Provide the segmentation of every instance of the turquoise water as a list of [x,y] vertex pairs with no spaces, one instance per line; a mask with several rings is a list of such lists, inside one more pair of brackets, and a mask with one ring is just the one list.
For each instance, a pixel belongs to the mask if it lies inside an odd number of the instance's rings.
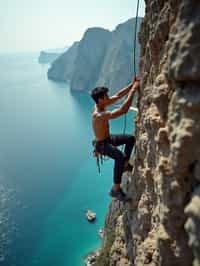
[[[98,230],[103,226],[104,220],[110,200],[108,192],[112,184],[112,167],[114,163],[110,160],[105,163],[99,176],[95,160],[92,156],[92,150],[91,141],[93,137],[90,120],[90,114],[93,103],[88,94],[71,92],[67,84],[48,81],[46,77],[47,66],[39,65],[37,61],[37,54],[16,54],[11,55],[0,55],[0,182],[0,266],[78,266],[83,265],[83,259],[86,254],[100,245],[101,241],[98,235]],[[97,213],[97,221],[92,224],[85,219],[84,210],[89,207]],[[112,121],[111,127],[112,133],[122,133],[123,117]],[[134,113],[130,112],[127,117],[128,126],[126,133],[133,133],[132,122]]]

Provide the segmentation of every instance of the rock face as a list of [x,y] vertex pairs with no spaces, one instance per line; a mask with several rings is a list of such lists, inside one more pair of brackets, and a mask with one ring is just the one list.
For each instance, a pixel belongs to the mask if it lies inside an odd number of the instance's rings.
[[166,266],[200,266],[200,260],[200,64],[200,47],[199,43],[200,21],[200,2],[193,0],[170,0],[166,1],[148,0],[146,4],[146,14],[141,26],[141,30],[139,35],[141,46],[141,52],[140,69],[142,80],[139,96],[138,106],[139,110],[136,120],[136,143],[134,159],[134,168],[131,176],[128,180],[124,180],[124,187],[132,198],[132,202],[119,206],[116,201],[112,201],[105,223],[105,236],[100,257],[95,265],[115,265],[119,266],[126,265],[139,266],[148,265],[155,266],[159,265]]
[[75,42],[66,52],[61,55],[53,62],[51,66],[48,70],[48,78],[57,81],[57,80],[62,81],[66,81],[71,80],[74,69],[74,65],[78,50],[79,42]]
[[[108,86],[113,91],[127,85],[132,80],[133,72],[133,41],[134,35],[135,19],[131,19],[117,26],[115,30],[111,32],[102,28],[91,28],[87,30],[79,43],[75,48],[71,47],[66,53],[61,56],[53,63],[48,72],[48,78],[59,81],[70,81],[71,89],[74,90],[90,90],[96,86]],[[136,61],[138,66],[139,52],[139,45],[137,41],[136,46]],[[140,26],[141,17],[138,20],[138,30]]]

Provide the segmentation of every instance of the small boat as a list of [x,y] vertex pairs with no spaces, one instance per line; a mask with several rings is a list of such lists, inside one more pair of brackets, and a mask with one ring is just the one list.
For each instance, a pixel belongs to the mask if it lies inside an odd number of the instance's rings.
[[103,238],[104,234],[104,229],[102,228],[100,229],[99,229],[98,233],[101,238]]
[[90,221],[94,221],[96,218],[96,213],[91,210],[87,209],[89,210],[86,210],[86,216],[89,222]]
[[132,106],[128,109],[138,112],[138,108]]

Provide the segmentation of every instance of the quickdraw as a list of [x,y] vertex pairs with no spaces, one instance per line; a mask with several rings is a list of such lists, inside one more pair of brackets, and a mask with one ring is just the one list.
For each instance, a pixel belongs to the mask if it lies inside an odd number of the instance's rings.
[[95,140],[92,143],[94,147],[93,152],[93,157],[96,157],[97,166],[99,174],[100,174],[100,165],[102,165],[104,160],[105,160],[105,156],[103,155],[104,151],[104,144],[103,142],[99,142]]

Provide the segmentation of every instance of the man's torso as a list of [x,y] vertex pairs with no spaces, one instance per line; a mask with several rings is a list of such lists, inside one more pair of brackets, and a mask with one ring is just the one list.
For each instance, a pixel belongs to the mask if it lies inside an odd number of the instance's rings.
[[95,136],[96,140],[103,140],[109,137],[110,134],[109,129],[109,122],[107,118],[106,119],[105,111],[99,111],[96,107],[93,109],[92,116],[92,123]]

